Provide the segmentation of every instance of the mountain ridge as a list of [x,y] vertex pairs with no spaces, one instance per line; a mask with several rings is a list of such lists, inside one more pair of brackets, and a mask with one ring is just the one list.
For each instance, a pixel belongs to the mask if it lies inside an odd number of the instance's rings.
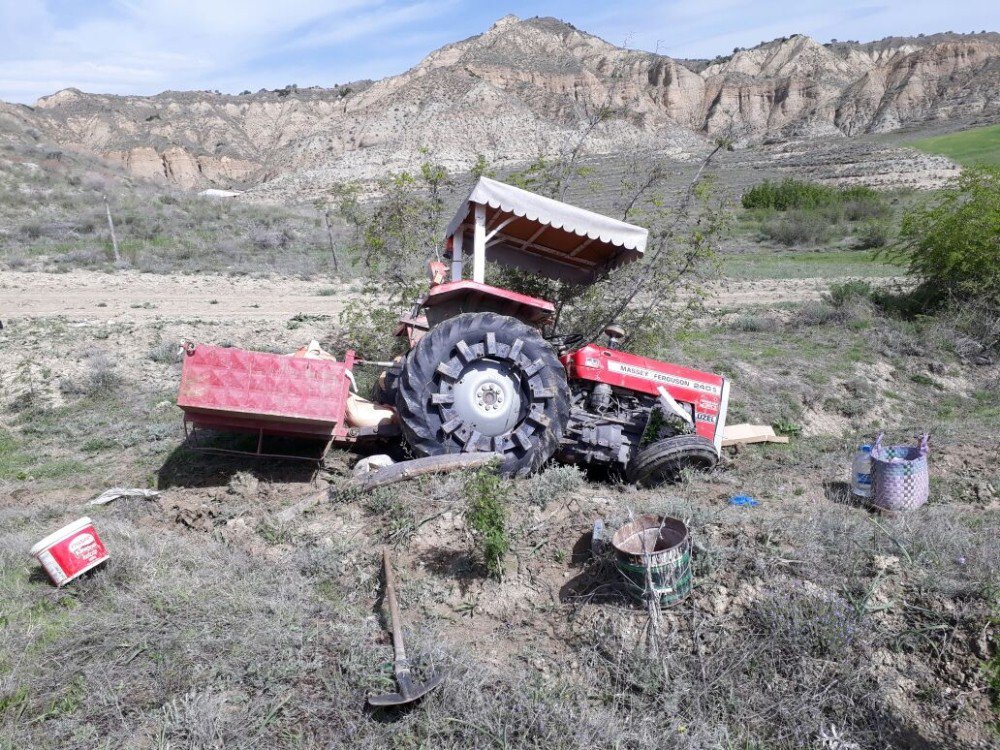
[[443,46],[400,75],[328,88],[295,88],[236,95],[207,92],[164,92],[151,96],[100,95],[68,88],[41,98],[34,108],[0,104],[0,115],[25,121],[58,145],[95,154],[120,164],[136,176],[190,188],[216,187],[250,189],[265,185],[302,198],[342,180],[372,180],[388,172],[409,168],[430,156],[454,172],[469,168],[480,153],[497,165],[558,153],[587,133],[586,154],[609,155],[645,149],[685,159],[704,152],[715,138],[725,136],[739,146],[799,138],[845,138],[958,119],[1000,120],[1000,34],[989,32],[820,44],[804,34],[774,40],[709,61],[687,60],[618,47],[558,19],[503,17],[483,33]]

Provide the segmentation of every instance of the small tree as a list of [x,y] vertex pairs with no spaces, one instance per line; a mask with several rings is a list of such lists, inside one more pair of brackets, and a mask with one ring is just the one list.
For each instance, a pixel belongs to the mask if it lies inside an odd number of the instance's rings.
[[391,174],[379,181],[378,188],[381,198],[377,203],[364,204],[360,199],[360,188],[357,184],[339,185],[334,192],[340,214],[352,230],[352,254],[365,268],[370,279],[377,281],[381,290],[390,294],[394,304],[404,307],[412,303],[418,291],[416,287],[421,277],[420,269],[428,256],[440,249],[440,239],[438,235],[443,218],[444,202],[440,191],[448,184],[447,173],[439,165],[423,163],[418,173],[403,172]]
[[498,475],[496,465],[480,469],[470,474],[465,486],[465,492],[468,502],[466,520],[471,530],[477,551],[490,575],[501,579],[503,572],[503,562],[510,546],[506,525],[506,504],[509,487]]
[[967,169],[932,202],[910,210],[902,219],[899,242],[887,252],[905,260],[908,265],[908,272],[921,283],[917,294],[929,305],[937,305],[950,300],[977,301],[1000,310],[1000,167],[981,166]]
[[[627,332],[626,340],[631,350],[653,354],[667,329],[678,323],[678,301],[682,296],[696,304],[701,295],[700,283],[714,267],[712,262],[731,215],[714,192],[712,180],[703,175],[716,153],[732,148],[728,139],[720,138],[712,151],[705,156],[678,202],[668,200],[664,193],[668,169],[648,153],[635,153],[627,158],[615,207],[622,220],[635,222],[650,229],[646,252],[641,261],[599,274],[593,283],[582,285],[548,279],[514,269],[488,268],[489,282],[552,301],[556,308],[555,322],[548,333],[557,337],[578,333],[585,340],[594,341],[609,323],[621,324]],[[556,198],[575,182],[589,176],[588,167],[567,165],[539,158],[522,171],[507,177],[509,182]]]
[[379,201],[363,202],[361,186],[356,183],[337,185],[332,193],[337,212],[350,229],[348,252],[354,263],[364,267],[364,297],[347,303],[339,316],[345,336],[359,336],[358,348],[365,357],[385,358],[397,353],[400,342],[392,338],[392,324],[399,315],[409,309],[425,287],[424,264],[431,255],[439,254],[441,244],[440,231],[444,220],[442,191],[450,182],[442,166],[425,161],[416,173],[402,172],[389,175],[378,182]]

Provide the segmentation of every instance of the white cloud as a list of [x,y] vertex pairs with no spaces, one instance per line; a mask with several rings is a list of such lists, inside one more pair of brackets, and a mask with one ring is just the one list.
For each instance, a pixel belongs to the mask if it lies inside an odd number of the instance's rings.
[[674,0],[665,3],[619,4],[593,12],[584,7],[571,13],[573,23],[616,44],[628,41],[628,46],[678,57],[710,57],[731,52],[734,47],[747,47],[779,37],[802,32],[824,42],[834,38],[870,41],[891,35],[903,36],[952,30],[962,32],[997,29],[1000,24],[1000,8],[994,0],[972,0],[956,3],[943,3],[938,0],[912,0],[905,2],[890,0],[845,0],[833,3],[828,0],[791,0],[763,3],[752,0]]
[[460,0],[434,0],[392,9],[381,9],[354,17],[349,24],[331,23],[309,31],[289,42],[286,46],[291,49],[300,49],[323,46],[349,41],[368,35],[403,26],[435,16],[455,7]]
[[238,88],[258,88],[278,70],[301,82],[309,75],[318,84],[350,80],[359,69],[352,59],[359,51],[343,49],[348,42],[380,34],[380,45],[363,45],[373,63],[369,69],[385,75],[385,61],[398,58],[399,47],[389,32],[431,18],[454,6],[458,0],[291,0],[241,0],[238,4],[213,0],[122,0],[102,5],[96,1],[75,15],[56,17],[42,0],[0,0],[0,99],[30,102],[40,96],[68,86],[105,93],[155,93],[164,89],[222,88],[225,81],[242,81]]
[[[70,86],[96,92],[149,94],[168,89],[216,89],[234,91],[287,84],[324,85],[401,72],[436,47],[485,29],[510,8],[465,0],[0,0],[0,98],[30,103],[40,96]],[[532,5],[530,12],[551,13],[614,43],[680,57],[710,57],[791,33],[806,33],[823,42],[832,37],[868,40],[891,34],[906,35],[946,30],[997,29],[1000,6],[986,0],[942,4],[939,0],[842,0],[787,0],[764,3],[753,0],[542,0]]]

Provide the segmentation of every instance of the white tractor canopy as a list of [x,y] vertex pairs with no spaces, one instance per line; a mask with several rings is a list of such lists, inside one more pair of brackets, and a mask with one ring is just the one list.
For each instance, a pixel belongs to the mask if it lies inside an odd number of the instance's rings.
[[646,229],[525,190],[481,176],[449,225],[446,234],[446,244],[452,251],[452,281],[462,279],[463,251],[473,250],[473,281],[484,283],[485,260],[519,268],[549,278],[580,283],[592,281],[604,271],[639,259],[645,250],[648,234]]

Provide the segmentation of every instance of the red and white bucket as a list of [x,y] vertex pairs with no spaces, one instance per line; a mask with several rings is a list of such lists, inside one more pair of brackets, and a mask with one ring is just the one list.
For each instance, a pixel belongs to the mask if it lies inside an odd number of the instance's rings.
[[73,580],[107,560],[108,554],[90,518],[83,517],[65,526],[42,540],[31,549],[31,553],[41,564],[55,585],[60,587]]

